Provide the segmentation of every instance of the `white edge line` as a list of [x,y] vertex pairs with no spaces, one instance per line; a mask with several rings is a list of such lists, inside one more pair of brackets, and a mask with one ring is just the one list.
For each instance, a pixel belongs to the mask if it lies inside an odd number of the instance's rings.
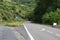
[[24,24],[23,22],[24,27],[27,32],[27,33],[31,40],[35,40],[28,30]]
[[47,32],[53,34],[53,32],[47,30]]

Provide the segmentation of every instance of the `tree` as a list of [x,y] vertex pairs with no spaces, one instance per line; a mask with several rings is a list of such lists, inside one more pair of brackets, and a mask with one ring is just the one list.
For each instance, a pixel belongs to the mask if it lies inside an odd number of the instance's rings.
[[60,0],[57,0],[57,8],[60,8]]
[[57,9],[56,4],[57,3],[56,0],[38,0],[37,2],[37,6],[34,11],[33,21],[35,22],[42,23],[42,17],[50,6],[51,7],[55,10]]

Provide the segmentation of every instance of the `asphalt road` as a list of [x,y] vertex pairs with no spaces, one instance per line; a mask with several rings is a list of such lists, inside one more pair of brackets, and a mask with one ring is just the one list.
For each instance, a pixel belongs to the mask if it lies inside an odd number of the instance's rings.
[[31,23],[30,22],[26,22],[25,21],[24,26],[26,30],[27,32],[28,30],[27,34],[28,32],[28,35],[30,35],[31,40],[60,40],[60,29],[50,27],[50,26],[43,25]]
[[18,32],[23,36],[25,40],[30,40],[30,39],[24,27],[22,25],[21,27],[17,27],[15,28],[17,32]]
[[10,27],[0,26],[0,40],[24,40],[23,36],[19,33],[12,27]]
[[60,40],[60,29],[50,27],[50,26],[43,25],[31,23],[29,22],[25,22],[24,24],[24,28],[23,26],[21,27],[14,27],[16,28],[10,27],[0,26],[0,40]]

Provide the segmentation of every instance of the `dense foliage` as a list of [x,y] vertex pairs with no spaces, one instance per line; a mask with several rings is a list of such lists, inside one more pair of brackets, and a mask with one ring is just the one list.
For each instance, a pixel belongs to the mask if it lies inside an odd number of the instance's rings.
[[[16,21],[16,20],[20,21],[21,19],[25,19],[28,15],[29,14],[31,13],[34,8],[35,4],[35,2],[33,0],[32,2],[30,1],[26,2],[23,0],[24,2],[24,3],[20,0],[16,1],[18,0],[14,1],[16,0],[0,0],[0,21]],[[31,4],[32,4],[32,5],[31,6]],[[25,16],[26,16],[26,17],[25,18]]]
[[[58,5],[57,4],[57,0],[38,0],[37,3],[37,5],[34,11],[33,22],[42,23],[43,22],[42,18],[43,16],[46,12],[50,12],[53,11],[53,13],[56,9],[57,11],[57,6],[60,6]],[[58,2],[58,4],[59,4],[59,3]]]
[[[0,0],[0,21],[19,21],[23,19],[28,19],[34,22],[41,23],[48,23],[53,24],[49,22],[53,21],[51,22],[57,22],[57,24],[60,20],[59,18],[60,18],[59,14],[60,12],[58,14],[58,12],[60,9],[60,0]],[[58,8],[58,9],[57,10],[57,8]],[[53,16],[54,15],[56,16]]]
[[58,23],[60,22],[60,9],[58,9],[54,12],[52,11],[48,13],[45,13],[42,18],[43,22],[43,23],[52,24],[55,22]]

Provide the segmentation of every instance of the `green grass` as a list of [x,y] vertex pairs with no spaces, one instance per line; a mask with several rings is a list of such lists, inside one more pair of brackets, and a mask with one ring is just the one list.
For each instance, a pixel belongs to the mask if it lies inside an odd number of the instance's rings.
[[0,22],[0,25],[7,26],[14,27],[23,26],[23,22],[21,21],[12,22],[8,22],[4,21],[6,22]]

